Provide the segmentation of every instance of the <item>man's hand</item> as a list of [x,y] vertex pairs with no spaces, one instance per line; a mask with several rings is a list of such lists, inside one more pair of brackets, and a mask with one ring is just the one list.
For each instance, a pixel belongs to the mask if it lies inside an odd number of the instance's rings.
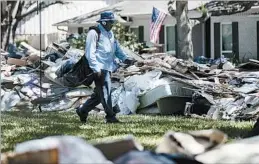
[[100,79],[101,79],[102,75],[102,72],[95,72],[94,74],[95,78]]
[[104,77],[102,73],[103,72],[98,72],[94,73],[94,75],[96,82],[102,85],[103,85],[104,81]]
[[126,59],[124,62],[125,64],[130,65],[135,65],[133,64],[137,61],[133,59]]

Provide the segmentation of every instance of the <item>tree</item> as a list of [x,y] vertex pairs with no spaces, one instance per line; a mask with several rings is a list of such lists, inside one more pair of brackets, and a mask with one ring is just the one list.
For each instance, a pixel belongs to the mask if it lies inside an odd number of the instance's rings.
[[9,1],[3,0],[5,1],[1,1],[1,48],[5,49],[6,50],[9,43],[13,43],[15,38],[15,34],[18,24],[19,26],[20,21],[39,12],[48,7],[57,4],[64,4],[68,2],[63,2],[62,0],[58,1],[31,1],[21,0],[13,1]]
[[192,20],[189,19],[188,14],[188,1],[176,1],[176,10],[174,10],[173,6],[175,2],[175,0],[170,0],[168,4],[168,10],[170,14],[174,17],[176,17],[177,25],[177,38],[178,36],[177,44],[178,42],[178,47],[176,47],[177,51],[177,57],[186,60],[193,60],[193,53],[192,34],[192,28],[197,24],[206,20],[209,16],[208,17],[208,12],[205,10],[202,11],[202,17],[198,19]]
[[206,4],[205,3],[205,7],[212,16],[229,15],[247,11],[252,8],[250,7],[257,6],[258,6],[258,1],[212,1]]
[[[184,0],[185,1],[169,0],[168,5],[168,10],[170,14],[174,17],[176,17],[177,25],[178,42],[177,53],[177,57],[183,59],[188,60],[192,60],[193,58],[193,54],[192,33],[192,28],[197,24],[206,21],[206,19],[210,16],[208,15],[217,16],[224,14],[225,15],[229,15],[237,13],[244,12],[248,10],[253,6],[258,5],[258,1],[212,1],[199,8],[199,9],[202,13],[201,17],[197,19],[190,20],[188,16],[188,1]],[[176,10],[174,10],[173,6],[175,2],[176,1]]]

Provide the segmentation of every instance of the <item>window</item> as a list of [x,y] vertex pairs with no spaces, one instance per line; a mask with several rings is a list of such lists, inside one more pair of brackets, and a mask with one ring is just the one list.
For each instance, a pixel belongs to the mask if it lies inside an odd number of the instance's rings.
[[176,46],[175,41],[175,26],[166,26],[166,32],[165,30],[166,38],[166,42],[165,40],[166,46],[166,51],[175,51],[175,44]]
[[83,27],[79,27],[78,30],[78,34],[82,34],[83,32]]
[[136,35],[138,40],[139,40],[139,28],[137,27],[130,27],[130,32],[132,32]]
[[233,40],[232,39],[232,23],[222,23],[221,26],[221,51],[222,55],[227,55],[232,53]]

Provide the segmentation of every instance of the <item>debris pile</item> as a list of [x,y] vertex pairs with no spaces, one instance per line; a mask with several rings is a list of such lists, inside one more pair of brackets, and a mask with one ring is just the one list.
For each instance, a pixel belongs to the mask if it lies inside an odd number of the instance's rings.
[[[226,143],[228,136],[219,130],[210,129],[208,130],[204,130],[185,132],[176,132],[172,131],[166,132],[157,145],[155,151],[147,150],[131,136],[123,139],[94,144],[93,145],[78,137],[72,136],[49,136],[41,139],[37,139],[23,142],[16,145],[13,152],[6,152],[1,154],[1,163],[5,164],[16,163],[49,163],[53,164],[72,163],[111,163],[118,164],[141,163],[175,163],[179,164],[190,163],[196,164],[209,163],[258,163],[258,145],[259,143],[258,136]],[[244,149],[245,146],[248,149]]]
[[[210,118],[215,119],[254,119],[258,116],[259,108],[259,92],[258,87],[259,77],[259,73],[255,71],[259,70],[259,61],[250,59],[249,63],[244,63],[235,67],[223,56],[219,59],[214,60],[201,57],[197,58],[193,61],[185,61],[165,53],[157,53],[151,52],[139,54],[134,53],[128,49],[123,47],[123,50],[131,57],[138,61],[134,65],[130,66],[120,65],[116,72],[112,73],[113,102],[113,106],[118,106],[120,110],[120,114],[166,114],[168,115],[177,114]],[[84,102],[93,92],[93,85],[89,87],[81,86],[74,88],[65,86],[57,80],[56,70],[67,60],[77,62],[84,55],[84,51],[70,47],[69,43],[54,43],[48,47],[45,52],[40,52],[22,41],[19,48],[12,45],[8,46],[8,52],[1,51],[1,77],[2,81],[1,90],[1,110],[4,111],[18,110],[67,111],[73,110]],[[103,110],[99,104],[97,111]]]

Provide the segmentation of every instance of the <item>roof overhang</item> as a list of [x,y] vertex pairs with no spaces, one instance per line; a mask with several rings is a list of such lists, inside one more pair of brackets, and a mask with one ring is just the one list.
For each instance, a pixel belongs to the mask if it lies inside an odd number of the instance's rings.
[[[53,26],[63,26],[76,27],[89,26],[93,26],[99,24],[96,22],[91,22],[87,23],[65,23],[53,24]],[[133,23],[131,22],[122,22],[124,23],[120,23],[126,26],[130,25]]]

